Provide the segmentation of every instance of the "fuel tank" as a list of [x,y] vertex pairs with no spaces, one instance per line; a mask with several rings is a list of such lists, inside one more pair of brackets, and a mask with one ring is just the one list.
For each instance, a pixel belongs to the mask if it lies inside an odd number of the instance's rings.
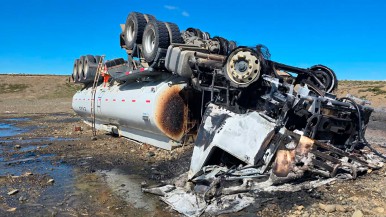
[[[170,150],[173,145],[178,145],[183,138],[187,130],[188,115],[187,104],[184,99],[183,92],[187,84],[186,79],[165,73],[158,77],[147,81],[118,84],[101,83],[97,86],[95,96],[95,118],[96,128],[101,129],[110,129],[121,136],[128,137],[135,140],[162,148]],[[72,105],[74,111],[88,122],[92,121],[91,109],[93,97],[91,84],[79,91],[73,96]]]

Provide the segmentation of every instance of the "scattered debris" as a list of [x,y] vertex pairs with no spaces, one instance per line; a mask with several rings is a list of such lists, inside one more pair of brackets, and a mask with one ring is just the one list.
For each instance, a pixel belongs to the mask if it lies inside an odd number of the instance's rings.
[[6,194],[10,195],[14,195],[18,193],[20,191],[18,189],[14,189],[10,191]]
[[34,174],[31,172],[26,172],[22,175],[25,176],[30,176]]
[[7,209],[7,212],[13,212],[17,210],[17,208],[11,208]]
[[28,199],[24,196],[20,196],[19,199],[19,201],[26,201]]
[[47,182],[47,184],[52,184],[56,181],[53,179],[49,179]]
[[155,153],[153,151],[149,151],[147,154],[147,157],[151,157],[155,156]]

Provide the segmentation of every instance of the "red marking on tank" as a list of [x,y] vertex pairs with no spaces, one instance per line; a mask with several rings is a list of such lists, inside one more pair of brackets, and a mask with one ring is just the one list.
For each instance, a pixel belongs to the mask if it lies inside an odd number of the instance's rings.
[[107,97],[105,100],[106,101],[108,101]]
[[130,73],[131,72],[126,72],[125,75],[129,75]]
[[145,70],[145,68],[140,68],[140,72],[146,71]]
[[99,98],[98,101],[101,101],[101,98]]
[[150,100],[146,100],[146,103],[150,103]]
[[136,102],[137,101],[133,99],[132,102]]
[[125,102],[125,99],[122,99],[122,102]]
[[116,102],[116,99],[113,99],[113,102]]
[[85,97],[83,100],[85,101]]

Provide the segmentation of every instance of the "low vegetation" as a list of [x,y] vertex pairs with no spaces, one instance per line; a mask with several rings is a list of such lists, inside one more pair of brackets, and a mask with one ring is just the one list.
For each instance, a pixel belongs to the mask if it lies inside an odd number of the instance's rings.
[[0,84],[0,94],[13,93],[22,91],[28,88],[31,85],[25,84]]
[[62,98],[72,98],[73,95],[84,86],[82,85],[76,85],[68,83],[60,84],[58,84],[55,88],[55,89],[50,92],[48,92],[40,97],[42,99]]

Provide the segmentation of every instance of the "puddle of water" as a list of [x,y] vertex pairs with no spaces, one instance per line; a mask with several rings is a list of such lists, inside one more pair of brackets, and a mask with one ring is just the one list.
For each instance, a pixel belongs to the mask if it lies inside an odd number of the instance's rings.
[[100,171],[99,173],[104,176],[108,186],[112,189],[112,191],[135,208],[151,212],[156,209],[156,205],[158,201],[157,197],[152,197],[153,195],[144,194],[141,190],[141,183],[144,179],[143,177],[133,174],[126,174],[122,171],[118,169],[114,169],[110,171]]
[[22,117],[20,118],[9,118],[4,120],[7,121],[18,122],[29,121],[30,119],[31,118]]
[[63,141],[72,141],[79,140],[79,138],[66,138],[48,137],[39,137],[35,138],[25,138],[21,140],[19,139],[14,139],[0,140],[0,143],[12,143],[16,142],[22,144],[28,143],[45,142]]
[[36,146],[32,145],[30,146],[25,146],[20,148],[19,151],[24,152],[28,152],[43,148],[47,147],[49,145],[42,145]]
[[12,124],[0,123],[0,138],[3,137],[7,137],[14,136],[18,134],[28,132],[28,129],[24,129],[13,126]]
[[[8,176],[6,175],[20,176],[28,172],[32,172],[31,181],[11,183],[13,187],[19,189],[27,189],[32,188],[29,191],[21,190],[18,195],[25,195],[28,199],[28,203],[24,204],[16,203],[12,205],[17,207],[17,212],[23,215],[26,213],[33,213],[38,216],[44,216],[51,215],[52,210],[56,210],[58,213],[62,212],[61,208],[56,208],[58,203],[63,202],[68,194],[74,191],[74,183],[75,177],[72,167],[66,164],[52,161],[53,154],[36,155],[34,152],[39,146],[31,145],[18,149],[25,152],[12,154],[5,158],[2,154],[13,149],[8,145],[4,144],[0,146],[0,176]],[[51,178],[55,180],[52,186],[49,185],[41,189],[40,184],[36,184],[34,180],[40,180],[44,186],[47,178]],[[6,201],[11,204],[15,202],[10,199]],[[6,191],[3,188],[2,191]]]

